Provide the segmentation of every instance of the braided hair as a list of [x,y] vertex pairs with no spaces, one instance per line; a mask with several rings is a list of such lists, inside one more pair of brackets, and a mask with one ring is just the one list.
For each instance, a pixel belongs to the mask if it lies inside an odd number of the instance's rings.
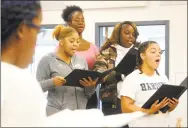
[[121,44],[120,39],[120,35],[122,27],[124,24],[127,24],[132,26],[134,30],[135,34],[134,33],[135,39],[135,40],[134,44],[138,45],[139,43],[136,42],[136,40],[139,34],[138,30],[135,23],[134,23],[130,21],[124,21],[124,22],[116,24],[114,28],[110,38],[107,38],[105,42],[101,48],[101,52],[102,51],[105,49],[109,48],[111,44]]
[[[141,66],[143,63],[143,61],[140,55],[140,54],[145,52],[151,43],[152,44],[159,44],[157,42],[153,41],[146,41],[142,43],[139,45],[138,51],[137,62],[137,69],[141,70],[140,71],[140,74],[144,73],[143,72],[141,68]],[[158,76],[159,74],[160,73],[156,70],[155,70],[157,74]]]
[[37,11],[42,8],[41,7],[40,2],[37,0],[24,1],[18,0],[2,0],[1,3],[1,46],[2,50],[7,44],[7,41],[11,35],[15,32],[21,23],[25,21],[30,22],[32,22],[32,19],[37,16]]
[[64,21],[67,22],[71,21],[73,13],[75,12],[79,12],[83,13],[83,10],[78,6],[75,5],[71,6],[66,6],[66,7],[63,11],[61,16]]

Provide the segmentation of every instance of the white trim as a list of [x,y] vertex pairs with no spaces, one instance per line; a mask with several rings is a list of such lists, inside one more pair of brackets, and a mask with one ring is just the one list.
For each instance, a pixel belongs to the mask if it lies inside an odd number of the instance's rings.
[[141,7],[146,7],[148,5],[148,1],[41,1],[42,9],[43,11],[47,11],[62,10],[68,5],[75,5],[79,6],[84,10],[97,9],[101,9],[118,8],[124,8]]
[[164,6],[173,5],[187,5],[187,1],[160,1],[160,6]]

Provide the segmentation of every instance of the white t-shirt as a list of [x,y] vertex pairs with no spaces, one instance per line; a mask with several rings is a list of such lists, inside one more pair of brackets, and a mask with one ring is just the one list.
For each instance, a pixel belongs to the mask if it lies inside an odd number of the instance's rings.
[[[133,44],[131,47],[127,48],[123,47],[119,45],[114,46],[116,47],[117,52],[117,56],[115,62],[115,66],[117,66],[128,52],[133,46]],[[120,100],[120,92],[122,85],[122,81],[119,81],[117,84],[117,96]],[[124,75],[122,73],[122,79],[124,79]]]
[[120,46],[121,45],[116,45],[115,47],[117,51],[117,55],[115,63],[115,67],[116,66],[120,63],[123,58],[133,46],[133,44],[131,47],[127,48]]
[[95,127],[112,126],[116,127],[121,126],[126,124],[126,119],[128,123],[128,121],[144,116],[144,113],[140,112],[136,112],[132,114],[123,114],[111,116],[107,116],[105,117],[101,111],[97,109],[83,110],[76,110],[74,111],[66,109],[51,116],[47,117],[45,113],[46,104],[46,100],[41,88],[39,84],[35,78],[31,74],[25,70],[19,68],[5,62],[1,62],[1,126],[4,127],[42,127],[40,126],[49,127],[86,127],[90,126]]
[[36,126],[40,124],[41,122],[41,118],[45,117],[45,100],[41,89],[40,86],[36,80],[25,70],[16,67],[7,63],[1,62],[1,120],[2,126]]
[[[140,107],[154,94],[161,85],[165,83],[168,84],[168,78],[164,75],[157,75],[157,73],[156,73],[152,76],[151,77],[144,74],[145,73],[140,74],[140,71],[137,69],[130,74],[124,79],[122,88],[120,94],[121,96],[125,96],[129,97],[135,101],[135,105],[140,106]],[[159,114],[151,115],[147,116],[135,121],[132,123],[130,123],[130,126],[134,127],[146,126],[144,127],[161,126],[159,127],[165,126],[163,127],[168,126],[166,118],[168,115],[168,113],[164,114]]]

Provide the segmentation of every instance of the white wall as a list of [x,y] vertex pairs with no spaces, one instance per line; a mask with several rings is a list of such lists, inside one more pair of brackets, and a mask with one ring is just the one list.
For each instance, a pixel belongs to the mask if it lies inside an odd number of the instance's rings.
[[[98,22],[115,22],[127,20],[134,21],[142,21],[165,20],[170,20],[170,33],[169,48],[170,52],[169,59],[169,76],[170,82],[174,84],[178,84],[183,80],[186,75],[187,77],[187,2],[169,1],[148,1],[146,2],[144,1],[146,6],[138,7],[133,6],[122,8],[124,7],[118,8],[117,7],[107,8],[106,9],[105,4],[102,5],[104,5],[103,9],[97,8],[99,9],[92,8],[90,9],[85,6],[84,13],[86,25],[86,28],[83,34],[83,37],[88,40],[92,42],[96,41],[95,40],[95,23]],[[48,11],[48,9],[44,9],[43,14],[43,24],[59,24],[63,23],[63,19],[62,21],[61,16],[62,10],[58,9],[53,9]],[[89,3],[95,5],[97,1],[86,1]],[[74,4],[77,5],[81,3],[79,3],[73,2],[72,5]],[[125,2],[124,0],[125,4],[126,6],[126,0]],[[143,1],[138,1],[138,2],[142,2]],[[102,3],[104,2],[99,1]],[[69,3],[70,4],[71,0]],[[130,0],[129,3],[130,5]],[[186,109],[188,108],[183,108]]]
[[[170,20],[170,36],[169,47],[170,51],[169,60],[169,74],[170,82],[174,84],[179,84],[187,74],[187,5],[181,3],[181,0],[180,2],[174,1],[175,5],[171,4],[174,2],[167,1],[165,4],[165,1],[159,2],[161,1],[147,1],[147,4],[144,0],[146,7],[140,7],[138,4],[138,7],[132,6],[134,7],[116,8],[108,8],[102,7],[106,9],[85,9],[84,12],[85,20],[86,24],[86,28],[83,34],[83,37],[92,42],[96,41],[95,40],[95,23],[98,22],[115,22],[127,20],[134,21],[141,21],[164,20]],[[48,9],[44,9],[43,14],[43,24],[60,24],[64,22],[61,18],[61,15],[62,11],[58,6],[57,10],[55,9],[50,8],[51,10],[52,11],[48,11]],[[91,4],[96,4],[96,0],[95,2],[91,1],[86,1]],[[73,4],[77,5],[77,3],[75,2],[71,4]],[[49,4],[51,5],[54,3],[52,2]],[[57,5],[57,0],[56,3]],[[130,5],[130,0],[129,3]]]

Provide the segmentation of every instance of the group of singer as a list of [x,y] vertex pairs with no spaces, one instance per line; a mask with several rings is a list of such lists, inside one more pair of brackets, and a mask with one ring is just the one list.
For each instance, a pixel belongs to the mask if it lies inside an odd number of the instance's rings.
[[[66,24],[66,26],[61,25],[57,25],[54,29],[52,36],[59,42],[57,48],[52,52],[44,56],[40,61],[37,68],[37,78],[44,92],[48,91],[46,111],[47,115],[49,116],[66,108],[73,110],[78,109],[86,109],[97,108],[97,102],[96,88],[98,85],[99,79],[84,78],[80,79],[80,83],[84,87],[64,86],[66,83],[65,77],[75,69],[82,69],[102,72],[117,66],[119,63],[131,48],[138,48],[137,64],[133,72],[126,76],[116,71],[111,72],[100,81],[100,91],[100,99],[102,102],[102,110],[105,115],[109,115],[121,113],[129,113],[137,111],[141,111],[147,113],[149,116],[144,117],[129,124],[129,126],[168,126],[168,113],[174,110],[178,104],[178,100],[174,98],[172,99],[164,98],[161,102],[157,101],[152,105],[150,109],[145,109],[141,107],[156,91],[162,84],[168,84],[168,78],[157,70],[161,59],[162,50],[157,42],[153,41],[137,42],[137,38],[139,34],[136,24],[130,21],[126,21],[116,24],[110,37],[103,44],[100,49],[92,43],[82,38],[82,36],[85,26],[85,19],[83,10],[78,6],[72,5],[74,6],[68,6],[63,10],[62,17]],[[166,113],[162,113],[160,109],[168,105],[170,108]],[[112,85],[116,87],[112,89],[104,89]]]
[[[159,45],[156,41],[150,40],[142,42],[137,42],[137,37],[139,36],[139,32],[135,23],[130,21],[126,21],[116,24],[110,37],[108,37],[100,48],[96,46],[94,42],[87,41],[83,38],[82,34],[85,28],[85,22],[84,11],[80,7],[75,5],[67,6],[62,12],[61,18],[67,25],[56,25],[51,36],[59,42],[54,50],[41,58],[37,67],[36,77],[37,81],[22,69],[26,68],[32,61],[33,56],[36,44],[37,35],[40,31],[42,18],[42,11],[41,6],[38,0],[28,1],[17,1],[2,0],[2,4],[1,8],[2,12],[1,18],[2,22],[1,35],[1,48],[2,84],[2,97],[1,102],[2,122],[8,126],[13,126],[18,123],[17,118],[21,119],[22,126],[29,124],[36,126],[43,121],[46,123],[53,121],[55,125],[58,121],[52,118],[59,112],[63,111],[62,115],[68,113],[66,110],[75,110],[92,109],[98,109],[97,87],[99,87],[99,97],[102,104],[102,111],[104,115],[110,115],[124,113],[133,113],[139,111],[147,115],[130,122],[124,127],[168,127],[170,122],[168,122],[169,113],[177,107],[179,100],[174,98],[165,98],[160,101],[158,100],[153,103],[149,109],[142,108],[143,104],[164,84],[169,84],[168,78],[157,70],[161,60],[162,51]],[[67,82],[65,78],[75,69],[80,69],[101,72],[103,72],[116,67],[131,49],[138,49],[135,68],[130,74],[126,75],[114,70],[101,79],[88,77],[80,79],[80,84],[84,87],[79,87],[74,85],[70,86],[66,86]],[[46,112],[44,114],[40,107],[43,95],[42,91],[48,93],[47,97]],[[167,106],[170,108],[165,113],[160,110]],[[43,120],[46,114],[50,120]],[[60,118],[56,118],[61,122],[65,121]],[[82,120],[89,119],[89,115]],[[93,119],[93,124],[96,122]]]

